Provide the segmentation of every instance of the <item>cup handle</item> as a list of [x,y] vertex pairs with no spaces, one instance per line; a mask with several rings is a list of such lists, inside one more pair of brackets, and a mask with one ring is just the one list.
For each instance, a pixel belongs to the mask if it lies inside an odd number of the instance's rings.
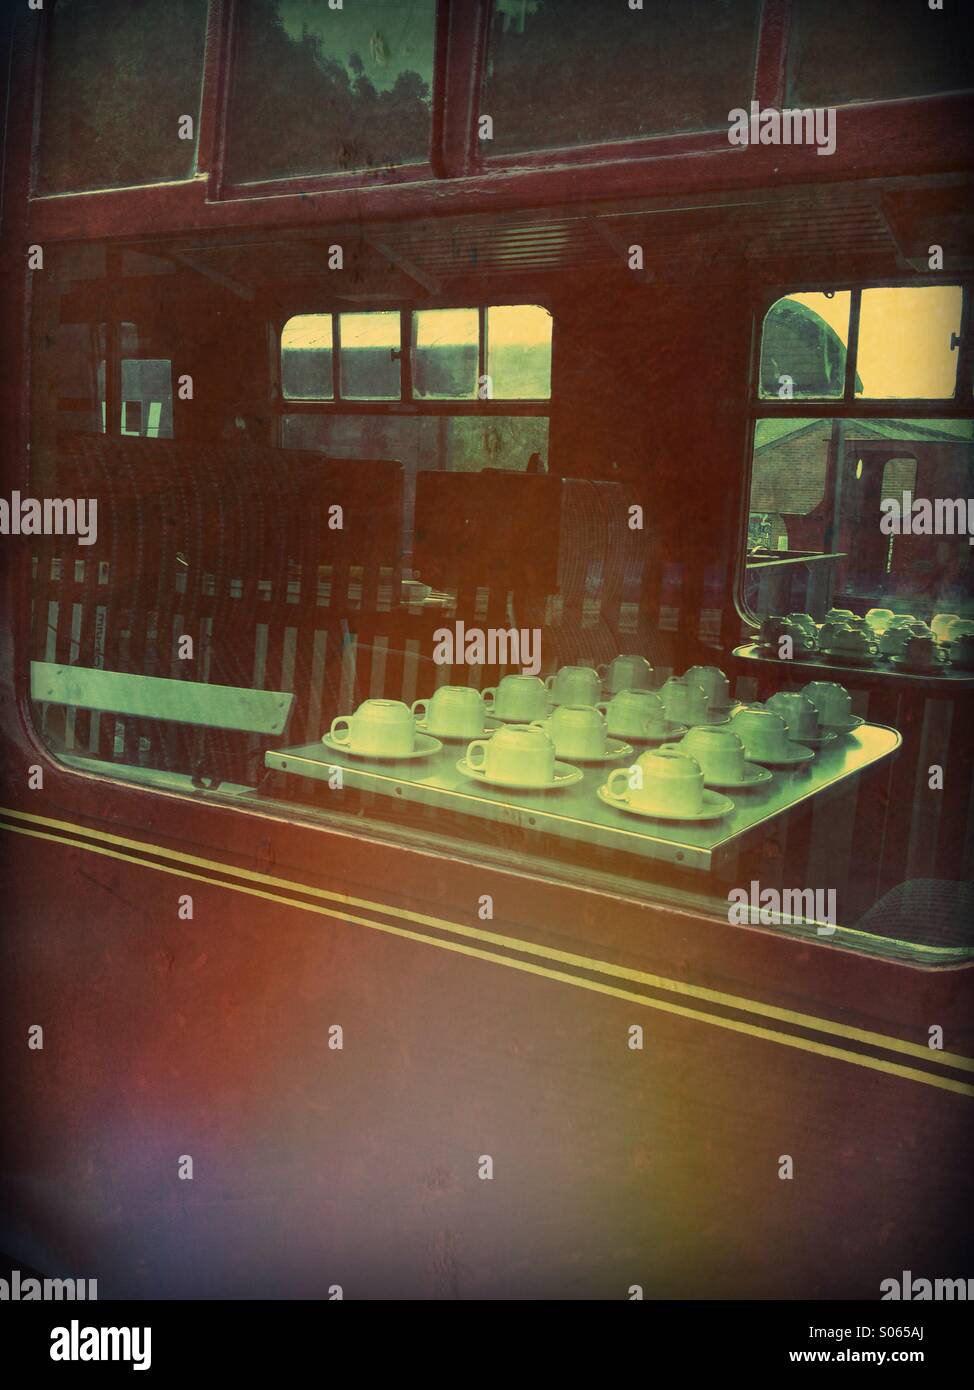
[[[466,756],[467,765],[475,769],[479,769],[484,767],[486,759],[487,740],[475,740],[468,745]],[[475,751],[480,754],[479,758],[474,756]]]
[[416,720],[426,720],[428,715],[428,700],[424,699],[418,699],[411,704],[411,710]]
[[496,699],[497,687],[488,687],[481,692],[481,697],[484,703],[489,707],[493,706]]
[[604,718],[607,717],[608,709],[608,701],[600,701],[595,703],[594,707]]
[[[332,741],[339,745],[348,745],[350,741],[351,729],[350,717],[346,716],[340,716],[333,720],[331,725],[330,734]],[[340,726],[345,726],[343,731]],[[344,731],[344,737],[341,736]]]
[[548,727],[544,721],[540,719],[530,721],[528,727],[539,729],[548,734]]
[[546,677],[544,683],[547,691],[551,692],[556,678],[556,673]]
[[598,674],[603,681],[606,679],[609,669],[609,665],[605,663],[601,663],[595,668]]
[[625,779],[625,790],[629,791],[629,780],[630,768],[616,768],[611,771],[606,784],[609,794],[624,800],[624,794],[622,789],[618,789],[613,785],[615,780],[621,777]]

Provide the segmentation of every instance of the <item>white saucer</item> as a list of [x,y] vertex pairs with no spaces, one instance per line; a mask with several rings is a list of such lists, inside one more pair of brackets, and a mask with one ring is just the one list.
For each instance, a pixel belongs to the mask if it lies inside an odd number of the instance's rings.
[[502,716],[493,712],[487,716],[488,720],[493,720],[498,724],[527,724],[539,721],[549,717],[555,707],[549,703],[543,714],[530,716]]
[[926,664],[919,664],[911,662],[905,657],[889,657],[889,664],[898,667],[915,674],[934,674],[941,673],[947,669],[945,662],[937,661]]
[[418,721],[415,726],[417,732],[430,737],[434,737],[445,743],[468,743],[476,739],[490,738],[501,725],[501,721],[492,716],[488,716],[485,723],[485,728],[482,733],[473,735],[467,734],[450,734],[442,733],[435,735],[430,735],[426,721]]
[[648,811],[630,805],[626,799],[609,792],[607,786],[603,785],[597,789],[597,795],[602,802],[617,809],[647,818],[676,821],[701,821],[718,819],[734,809],[734,802],[728,797],[723,796],[713,791],[705,790],[703,794],[704,805],[699,811],[691,814],[674,812]]
[[472,780],[513,790],[528,791],[545,791],[572,785],[583,779],[582,770],[561,762],[556,762],[554,779],[546,784],[527,783],[514,779],[502,779],[488,775],[484,770],[471,767],[464,758],[458,761],[456,765],[458,772]]
[[805,747],[813,749],[819,749],[826,746],[833,741],[838,736],[836,731],[825,730],[827,731],[814,736],[803,736],[796,742]]
[[791,745],[788,755],[778,755],[770,757],[762,757],[753,753],[749,755],[748,761],[767,767],[788,767],[804,764],[812,760],[816,753],[810,748],[797,743]]
[[632,745],[617,739],[608,738],[606,752],[592,756],[570,755],[574,763],[597,764],[609,762],[631,756],[634,752]]
[[768,769],[753,762],[745,762],[745,774],[743,779],[735,780],[714,779],[705,776],[705,786],[720,788],[727,790],[742,790],[768,783],[772,780],[772,772]]
[[880,659],[878,652],[866,656],[828,652],[821,654],[824,660],[831,664],[842,666],[859,667],[865,668],[870,666]]
[[842,724],[827,724],[823,723],[822,727],[825,732],[839,736],[850,733],[859,728],[864,722],[863,717],[852,715],[848,721]]
[[687,732],[688,726],[668,721],[666,732],[660,735],[645,736],[631,733],[624,735],[616,735],[615,737],[624,738],[634,744],[658,744],[681,738]]
[[323,736],[321,742],[330,750],[356,758],[372,761],[399,761],[414,760],[427,757],[441,750],[443,745],[440,740],[424,733],[417,732],[416,743],[412,751],[400,754],[381,754],[358,752],[345,745],[335,742],[330,733]]

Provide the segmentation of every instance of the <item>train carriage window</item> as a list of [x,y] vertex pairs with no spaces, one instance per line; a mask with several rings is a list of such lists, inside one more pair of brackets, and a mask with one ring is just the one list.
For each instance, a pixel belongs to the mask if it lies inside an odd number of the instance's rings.
[[394,312],[343,313],[339,319],[340,335],[340,387],[343,398],[351,400],[388,400],[399,399],[401,392],[401,316]]
[[939,9],[913,0],[846,0],[840,5],[831,0],[793,0],[788,79],[788,101],[813,106],[920,96],[967,89],[972,87],[971,51],[972,19],[970,6],[948,4]]
[[433,399],[474,399],[477,394],[479,343],[479,317],[476,309],[417,310],[413,318],[412,376],[414,394],[419,397]]
[[842,396],[844,390],[851,298],[850,292],[833,293],[788,294],[771,306],[765,318],[761,340],[760,393],[762,397],[823,399]]
[[505,306],[489,306],[486,317],[486,364],[493,397],[507,399],[545,399],[551,395],[551,360],[552,320],[549,311],[538,306]]
[[305,314],[292,317],[284,326],[281,336],[281,376],[283,393],[286,399],[328,400],[333,398],[333,327],[331,314]]
[[[967,498],[974,494],[974,419],[943,416],[944,402],[961,402],[966,387],[958,378],[965,291],[958,285],[868,287],[851,291],[790,294],[776,301],[764,316],[755,407],[745,570],[745,603],[759,618],[778,611],[808,611],[819,620],[828,608],[888,607],[927,619],[940,610],[974,618],[974,550],[968,545]],[[792,400],[832,401],[835,410],[812,418],[797,416]],[[899,416],[878,416],[870,401],[909,402]]]
[[963,291],[959,286],[915,287],[867,289],[862,292],[857,351],[858,376],[856,394],[870,398],[951,398],[955,393]]
[[492,116],[493,138],[487,152],[499,154],[584,145],[658,135],[726,128],[728,111],[751,100],[759,6],[756,0],[654,0],[643,9],[578,0],[494,0],[481,111]]
[[318,0],[244,0],[238,5],[237,40],[228,126],[227,176],[236,183],[358,171],[426,162],[429,156],[436,0],[417,0],[405,7],[382,0],[360,0],[335,8]]
[[[49,20],[38,160],[38,193],[52,194],[185,179],[194,174],[200,109],[207,7],[204,0],[55,0]],[[193,133],[183,123],[190,117]]]

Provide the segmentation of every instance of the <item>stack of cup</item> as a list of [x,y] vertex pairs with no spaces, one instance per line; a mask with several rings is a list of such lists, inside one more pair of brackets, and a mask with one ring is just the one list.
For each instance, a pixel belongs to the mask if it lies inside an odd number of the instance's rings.
[[544,682],[535,676],[520,674],[511,674],[503,677],[496,687],[488,687],[481,694],[488,713],[501,720],[513,722],[527,722],[544,717],[548,707],[548,692]]
[[662,698],[654,692],[628,689],[616,693],[609,702],[600,702],[597,706],[598,710],[605,715],[610,736],[630,741],[642,741],[663,740],[685,731],[683,726],[675,726],[668,721]]
[[416,745],[416,732],[412,711],[404,702],[388,699],[369,699],[361,703],[354,715],[338,717],[332,721],[330,732],[323,740],[333,747],[346,750],[359,756],[379,758],[392,758],[409,756],[414,752]]

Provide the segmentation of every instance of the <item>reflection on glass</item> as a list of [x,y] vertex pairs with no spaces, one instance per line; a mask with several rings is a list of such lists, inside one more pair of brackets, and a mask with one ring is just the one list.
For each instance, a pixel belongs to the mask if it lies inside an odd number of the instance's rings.
[[859,378],[856,394],[872,398],[948,398],[954,395],[957,369],[956,339],[961,329],[962,289],[958,286],[867,289],[862,294],[857,361]]
[[535,305],[489,306],[486,317],[487,355],[487,373],[491,380],[493,398],[498,399],[548,399],[551,394],[551,363],[552,319],[548,310]]
[[[207,4],[202,0],[57,0],[49,19],[50,39],[46,54],[38,169],[38,191],[44,194],[187,179],[194,173],[199,117]],[[180,139],[180,120],[192,116],[194,138]]]
[[825,293],[797,293],[780,298],[767,312],[763,325],[761,345],[760,394],[761,398],[796,399],[819,399],[843,396],[851,296],[847,290],[829,295]]
[[281,377],[283,394],[287,399],[333,400],[333,339],[332,318],[331,314],[306,314],[292,317],[285,325],[281,337]]
[[494,0],[482,110],[493,117],[493,140],[484,152],[500,154],[676,132],[726,128],[728,110],[749,103],[752,91],[758,0],[656,0],[637,11],[623,2],[611,5],[590,0]]
[[948,4],[938,11],[909,0],[824,0],[793,0],[787,99],[807,106],[917,96],[972,87],[972,71],[970,61],[971,15],[970,6]]
[[432,399],[468,399],[476,397],[479,342],[479,312],[475,309],[418,310],[413,317],[414,346],[412,356],[413,392],[415,396]]
[[340,349],[341,394],[344,399],[363,400],[399,399],[401,393],[400,336],[400,315],[395,312],[344,313],[340,317]]
[[971,610],[974,591],[974,550],[965,531],[941,531],[917,522],[891,531],[881,504],[896,498],[901,512],[919,499],[966,516],[966,499],[974,495],[974,420],[837,419],[774,419],[756,421],[749,511],[750,549],[801,551],[835,556],[791,574],[790,608],[773,611],[811,611],[810,595],[830,593],[829,605],[859,610],[886,600],[886,606],[924,616],[940,610],[955,612]]
[[335,9],[321,0],[245,0],[239,5],[238,38],[230,108],[227,168],[230,179],[237,182],[366,169],[420,162],[428,159],[436,1],[355,0]]

